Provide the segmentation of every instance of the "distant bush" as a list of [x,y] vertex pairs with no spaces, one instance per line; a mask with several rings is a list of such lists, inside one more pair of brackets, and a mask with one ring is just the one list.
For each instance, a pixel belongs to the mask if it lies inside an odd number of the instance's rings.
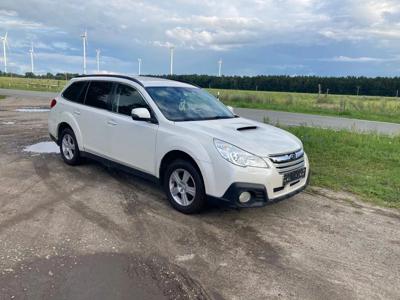
[[[204,88],[231,89],[246,90],[271,91],[306,93],[318,93],[320,84],[322,92],[329,90],[329,94],[357,95],[357,90],[360,95],[377,96],[387,96],[392,97],[396,96],[400,87],[400,77],[378,77],[374,78],[364,77],[329,77],[307,76],[255,76],[251,77],[247,76],[224,76],[220,77],[214,76],[192,74],[194,75],[165,75],[160,77],[186,82],[197,85]],[[320,95],[320,103],[322,103],[324,95]]]

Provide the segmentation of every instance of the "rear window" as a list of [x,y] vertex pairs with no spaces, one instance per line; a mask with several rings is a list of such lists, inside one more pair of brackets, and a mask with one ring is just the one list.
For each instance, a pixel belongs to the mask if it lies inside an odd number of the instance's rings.
[[86,89],[88,82],[84,81],[73,82],[63,93],[62,96],[66,99],[73,102],[79,103],[83,104],[84,100]]
[[111,104],[110,100],[113,86],[113,82],[103,81],[91,81],[86,96],[85,103],[86,105],[98,108],[104,109],[111,110]]

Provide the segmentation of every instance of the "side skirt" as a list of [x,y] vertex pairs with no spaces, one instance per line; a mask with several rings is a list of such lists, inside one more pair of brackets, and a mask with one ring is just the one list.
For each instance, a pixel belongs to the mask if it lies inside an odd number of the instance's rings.
[[97,155],[87,152],[81,151],[80,153],[82,157],[88,158],[96,161],[108,167],[114,168],[122,171],[142,178],[157,184],[161,184],[160,183],[159,179],[155,176],[128,166],[121,164],[116,162]]

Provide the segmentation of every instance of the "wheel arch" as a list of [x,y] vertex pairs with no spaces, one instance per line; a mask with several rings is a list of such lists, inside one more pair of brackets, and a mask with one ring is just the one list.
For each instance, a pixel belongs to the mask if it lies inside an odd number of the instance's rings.
[[61,119],[57,127],[57,138],[58,142],[60,142],[59,140],[61,132],[62,129],[67,128],[69,127],[74,133],[76,139],[80,150],[83,150],[83,144],[82,135],[80,129],[76,120],[68,113],[64,113],[66,114],[63,114]]
[[164,155],[160,163],[159,172],[159,177],[160,183],[163,183],[166,169],[169,164],[178,159],[180,159],[188,161],[197,169],[204,184],[204,178],[203,173],[199,165],[193,157],[187,153],[181,150],[172,150],[170,151]]
[[66,122],[61,122],[58,126],[57,133],[57,137],[58,143],[60,143],[60,139],[62,131],[67,128],[71,129],[73,132],[73,128]]

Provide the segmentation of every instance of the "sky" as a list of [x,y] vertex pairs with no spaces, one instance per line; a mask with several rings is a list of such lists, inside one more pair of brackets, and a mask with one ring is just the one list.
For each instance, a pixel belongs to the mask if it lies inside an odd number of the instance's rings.
[[[96,49],[101,49],[101,71],[131,74],[138,73],[138,58],[142,58],[142,74],[167,74],[169,70],[169,46],[175,46],[174,74],[203,74],[216,75],[218,71],[218,60],[223,59],[222,74],[227,75],[292,75],[347,76],[400,76],[400,0],[182,0],[163,0],[140,1],[116,0],[101,1],[97,0],[70,0],[66,1],[48,0],[0,0],[0,37],[8,31],[8,71],[23,73],[30,71],[29,49],[33,42],[35,54],[35,69],[36,73],[57,72],[81,73],[83,69],[81,34],[86,30],[88,34],[88,73],[96,72]],[[4,71],[3,51],[1,50],[0,69]]]

